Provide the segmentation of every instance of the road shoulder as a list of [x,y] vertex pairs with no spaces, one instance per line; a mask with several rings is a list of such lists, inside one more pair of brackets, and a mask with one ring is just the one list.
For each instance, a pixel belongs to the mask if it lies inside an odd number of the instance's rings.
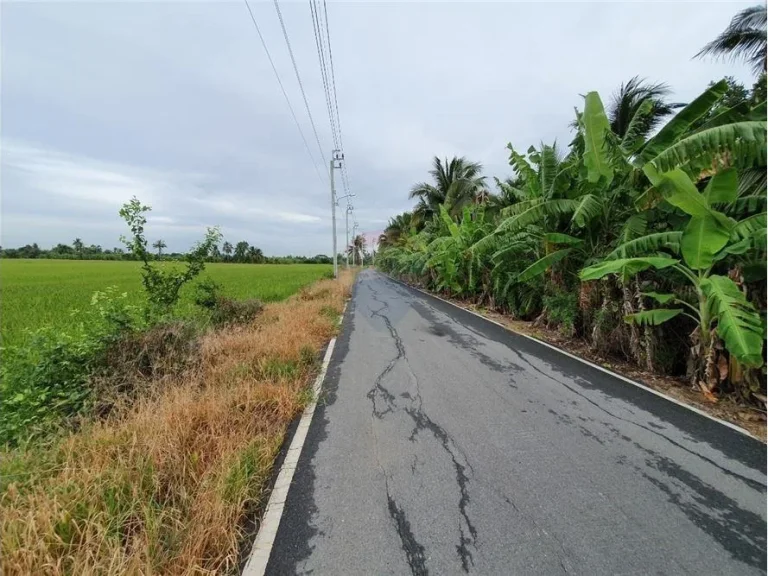
[[444,297],[385,275],[389,279],[413,290],[496,324],[513,333],[530,339],[608,372],[618,378],[649,389],[673,402],[710,417],[766,444],[768,434],[766,425],[765,414],[738,404],[729,399],[718,399],[716,403],[707,401],[701,393],[693,389],[682,379],[650,373],[631,364],[614,358],[606,359],[595,354],[584,341],[563,338],[556,331],[534,326],[532,322],[511,319],[503,314],[485,309],[463,301]]

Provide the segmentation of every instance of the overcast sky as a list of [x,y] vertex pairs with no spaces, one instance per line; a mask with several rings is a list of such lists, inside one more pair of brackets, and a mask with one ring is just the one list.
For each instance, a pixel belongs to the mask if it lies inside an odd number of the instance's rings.
[[[206,225],[220,225],[228,241],[246,240],[270,254],[331,254],[329,184],[318,176],[286,104],[243,2],[3,2],[1,18],[2,80],[1,237],[4,247],[36,242],[44,247],[81,237],[85,243],[115,247],[124,228],[116,212],[133,195],[154,207],[148,233],[151,240],[163,237],[172,251],[185,250],[203,234]],[[461,3],[329,2],[328,7],[338,98],[349,179],[360,229],[372,235],[381,230],[389,217],[412,206],[406,195],[412,183],[426,178],[432,156],[464,155],[484,164],[487,176],[508,176],[506,142],[522,151],[541,141],[569,142],[569,124],[584,92],[597,89],[606,101],[612,91],[635,74],[671,84],[676,101],[687,101],[702,91],[709,81],[730,74],[751,87],[752,78],[746,66],[690,59],[703,45],[721,31],[737,11],[755,2],[689,3]],[[327,159],[332,145],[308,2],[281,2],[282,12]],[[298,88],[273,2],[250,2],[320,170],[320,156]],[[343,217],[338,238],[344,242]]]

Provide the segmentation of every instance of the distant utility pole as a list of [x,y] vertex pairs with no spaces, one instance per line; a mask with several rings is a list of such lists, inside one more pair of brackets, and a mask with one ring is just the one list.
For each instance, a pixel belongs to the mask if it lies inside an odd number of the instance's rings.
[[349,198],[355,197],[355,194],[349,193],[345,195],[337,198],[337,204],[338,206],[338,201],[347,198],[347,204],[345,218],[345,228],[346,244],[345,253],[346,267],[349,268],[349,229],[348,216],[354,209],[350,202]]
[[347,246],[346,255],[346,268],[349,269],[349,255],[350,251],[349,249],[350,245],[349,238],[349,215],[353,208],[350,204],[349,206],[348,204],[345,216],[346,236],[346,248]]
[[335,208],[337,203],[334,180],[334,170],[340,168],[344,157],[342,153],[338,150],[333,150],[330,162],[330,178],[331,194],[332,216],[333,253],[333,268],[334,278],[338,278],[337,248],[336,227],[336,213]]

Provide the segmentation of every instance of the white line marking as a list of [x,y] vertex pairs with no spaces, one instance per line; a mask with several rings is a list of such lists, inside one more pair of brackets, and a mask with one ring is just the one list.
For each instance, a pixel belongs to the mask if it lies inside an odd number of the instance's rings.
[[417,291],[481,318],[515,334],[547,347],[632,385],[672,402],[676,404],[752,438],[762,441],[762,439],[755,437],[748,431],[730,422],[717,418],[698,408],[687,404],[636,381],[630,379],[626,377],[559,348],[553,345],[534,337],[515,330],[492,319],[484,316],[470,309],[465,308],[419,288],[407,284],[389,276],[384,276],[406,287]]
[[[329,343],[323,361],[321,369],[313,385],[313,400],[305,408],[273,488],[247,564],[242,574],[244,576],[264,576],[280,522],[290,486],[306,438],[336,341],[334,337]],[[346,307],[346,303],[341,318],[343,318]]]

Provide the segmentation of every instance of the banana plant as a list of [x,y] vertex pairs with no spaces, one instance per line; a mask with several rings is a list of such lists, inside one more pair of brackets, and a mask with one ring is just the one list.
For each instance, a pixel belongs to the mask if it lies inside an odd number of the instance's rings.
[[765,243],[766,217],[764,212],[737,222],[712,206],[735,200],[737,193],[738,181],[736,171],[730,167],[712,176],[703,192],[699,192],[690,177],[680,168],[659,174],[653,166],[646,165],[646,172],[655,187],[661,191],[666,201],[690,216],[682,232],[649,235],[620,246],[603,261],[583,269],[580,274],[582,281],[596,280],[612,273],[626,278],[650,269],[675,271],[691,285],[698,300],[694,305],[676,294],[645,293],[651,298],[662,304],[674,303],[680,307],[660,308],[629,315],[624,320],[630,323],[659,325],[681,314],[687,315],[699,325],[695,336],[706,356],[713,344],[712,331],[716,332],[731,355],[744,365],[757,368],[763,364],[764,329],[759,315],[735,282],[725,275],[714,273],[719,263],[734,254],[742,254]]
[[453,219],[444,205],[440,205],[440,218],[441,230],[446,232],[437,236],[427,247],[429,257],[426,262],[426,268],[432,271],[436,284],[435,288],[440,291],[446,290],[459,295],[474,292],[477,276],[477,264],[469,250],[473,244],[488,233],[488,227],[485,223],[484,210],[478,209],[472,210],[468,207],[464,207],[459,224]]

